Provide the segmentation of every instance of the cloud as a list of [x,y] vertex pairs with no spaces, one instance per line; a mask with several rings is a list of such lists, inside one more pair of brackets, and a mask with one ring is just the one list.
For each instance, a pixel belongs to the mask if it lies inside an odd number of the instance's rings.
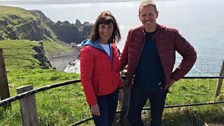
[[100,3],[115,2],[122,2],[135,1],[137,0],[0,0],[0,4],[64,4],[79,3]]

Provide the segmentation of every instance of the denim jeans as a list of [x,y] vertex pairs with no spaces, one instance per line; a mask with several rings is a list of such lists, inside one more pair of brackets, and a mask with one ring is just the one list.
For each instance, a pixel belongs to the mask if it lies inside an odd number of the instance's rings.
[[133,86],[132,89],[130,97],[129,107],[128,108],[127,119],[131,125],[132,126],[145,126],[141,119],[141,113],[142,109],[146,103],[149,98],[151,110],[151,126],[162,126],[162,115],[165,103],[166,95],[167,95],[167,91],[162,90],[162,89],[158,91],[144,91],[139,87]]
[[115,115],[118,102],[118,90],[117,90],[111,94],[102,96],[97,96],[97,102],[99,106],[100,112],[100,116],[97,116],[93,115],[94,122],[96,126],[112,126],[112,123]]

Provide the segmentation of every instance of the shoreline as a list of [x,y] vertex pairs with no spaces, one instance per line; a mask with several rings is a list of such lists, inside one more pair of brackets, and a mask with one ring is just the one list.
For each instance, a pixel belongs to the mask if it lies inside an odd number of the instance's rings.
[[74,47],[73,50],[66,52],[61,53],[60,55],[49,57],[48,59],[52,66],[52,68],[56,68],[54,69],[64,72],[64,69],[72,62],[78,59],[79,59],[79,49],[78,47]]

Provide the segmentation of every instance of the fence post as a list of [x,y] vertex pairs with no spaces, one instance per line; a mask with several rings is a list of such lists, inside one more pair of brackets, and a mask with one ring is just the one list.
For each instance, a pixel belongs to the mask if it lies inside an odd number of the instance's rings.
[[[216,97],[220,95],[221,90],[223,82],[223,78],[219,78],[216,92],[216,96],[215,94]],[[222,66],[220,72],[220,76],[224,76],[224,61],[223,59]]]
[[122,125],[129,126],[130,125],[127,120],[126,117],[127,112],[129,104],[130,93],[131,87],[129,86],[130,87],[126,87],[126,79],[127,78],[123,79],[123,85],[124,89],[123,87],[124,95],[124,97],[122,101],[122,109],[121,107],[122,111],[120,117],[120,124]]
[[[0,100],[2,100],[10,97],[9,89],[8,84],[6,71],[4,58],[3,54],[3,50],[4,49],[0,48]],[[7,108],[11,106],[11,103],[9,103],[3,106],[3,107]]]
[[[20,108],[22,119],[22,125],[25,126],[39,126],[38,121],[37,111],[36,106],[36,101],[34,93],[33,95],[27,96],[20,100]],[[31,85],[26,86],[20,87],[15,90],[17,90],[17,94],[19,94],[33,89],[33,86]]]

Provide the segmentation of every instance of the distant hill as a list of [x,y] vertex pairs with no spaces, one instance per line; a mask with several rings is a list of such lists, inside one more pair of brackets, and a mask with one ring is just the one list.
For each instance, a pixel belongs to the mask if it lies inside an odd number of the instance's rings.
[[84,23],[82,24],[78,19],[76,24],[72,24],[68,21],[62,22],[59,21],[55,23],[50,19],[44,15],[45,14],[38,10],[26,10],[22,8],[6,6],[0,6],[0,40],[13,39],[11,40],[23,39],[39,41],[49,38],[56,40],[62,41],[68,43],[74,42],[72,43],[79,43],[89,35],[92,25],[89,23]]
[[1,4],[64,4],[79,3],[101,3],[116,2],[124,2],[135,1],[139,1],[137,0],[1,0],[0,3]]

